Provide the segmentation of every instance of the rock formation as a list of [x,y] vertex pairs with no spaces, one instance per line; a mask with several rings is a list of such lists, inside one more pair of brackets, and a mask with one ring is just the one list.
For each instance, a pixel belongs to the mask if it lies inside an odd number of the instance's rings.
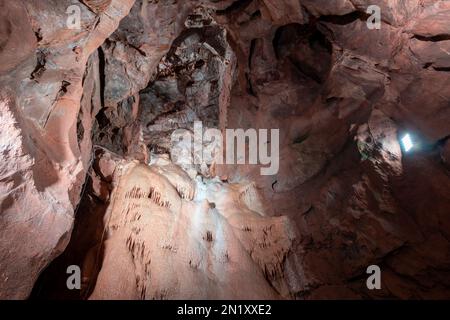
[[[121,0],[3,0],[0,9],[0,298],[143,299],[199,298],[324,299],[332,298],[433,299],[450,297],[450,24],[450,3],[442,0],[203,0],[181,1]],[[177,130],[193,134],[195,120],[215,129],[280,129],[280,166],[277,175],[260,175],[261,165],[208,163],[181,166],[174,162],[173,148],[182,148],[183,155],[195,157],[185,145],[176,145],[172,138]],[[82,268],[82,290],[67,290],[67,266],[78,265]],[[366,268],[377,264],[382,270],[382,290],[368,290]],[[371,4],[381,8],[380,30],[367,27]],[[80,28],[71,28],[67,22],[77,11],[70,6],[80,9]],[[413,138],[414,148],[408,153],[400,141],[408,132]],[[207,148],[213,141],[203,141]]]
[[[127,15],[133,1],[116,0],[96,15],[81,5],[81,30],[67,28],[67,11],[71,1],[18,1],[8,0],[1,3],[2,44],[1,49],[1,112],[6,124],[1,126],[2,145],[0,248],[0,298],[27,298],[39,274],[46,265],[63,251],[69,241],[74,219],[74,211],[80,199],[80,191],[85,179],[91,152],[90,143],[77,140],[77,118],[83,93],[83,78],[89,57],[117,27],[121,19]],[[85,127],[83,132],[89,138],[91,128]]]

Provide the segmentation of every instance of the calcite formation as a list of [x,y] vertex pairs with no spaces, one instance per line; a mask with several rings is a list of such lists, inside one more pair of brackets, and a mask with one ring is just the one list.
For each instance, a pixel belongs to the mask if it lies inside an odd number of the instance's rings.
[[128,163],[119,169],[117,187],[114,191],[108,211],[107,237],[105,242],[103,264],[90,299],[240,299],[271,299],[290,296],[289,287],[283,276],[283,264],[296,238],[294,227],[286,217],[265,217],[252,209],[257,205],[257,198],[252,197],[253,186],[226,184],[220,181],[199,179],[189,188],[179,188],[180,184],[191,185],[190,177],[166,167],[162,172],[160,164],[148,166],[136,163]]
[[[3,0],[0,7],[0,299],[51,298],[90,299],[250,298],[273,299],[392,299],[429,299],[450,298],[450,86],[450,3],[442,0],[203,0],[181,1],[121,0]],[[173,160],[173,134],[178,128],[192,132],[195,120],[215,129],[280,129],[280,169],[275,175],[261,176],[259,165],[205,164],[178,166]],[[82,290],[68,290],[66,269],[71,265],[79,265],[82,271]],[[368,290],[366,269],[372,264],[380,267],[382,274],[381,290]],[[381,9],[380,29],[367,27],[372,4]],[[80,26],[74,29],[66,22],[73,14],[69,6],[78,6]],[[400,141],[408,133],[415,145],[408,153]]]

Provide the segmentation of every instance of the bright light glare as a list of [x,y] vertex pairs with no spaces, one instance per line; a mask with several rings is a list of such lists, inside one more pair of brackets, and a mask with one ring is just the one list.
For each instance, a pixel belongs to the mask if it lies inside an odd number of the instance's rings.
[[414,146],[411,138],[409,134],[406,134],[401,140],[402,143],[405,151],[407,152],[411,150],[413,147]]

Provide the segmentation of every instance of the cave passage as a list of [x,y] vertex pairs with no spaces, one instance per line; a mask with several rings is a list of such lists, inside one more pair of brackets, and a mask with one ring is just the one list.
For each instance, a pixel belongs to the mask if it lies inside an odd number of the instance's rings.
[[0,10],[0,299],[65,300],[235,299],[239,300],[392,299],[450,299],[450,78],[450,8],[446,1],[377,1],[268,0],[182,1],[112,0],[2,1]]

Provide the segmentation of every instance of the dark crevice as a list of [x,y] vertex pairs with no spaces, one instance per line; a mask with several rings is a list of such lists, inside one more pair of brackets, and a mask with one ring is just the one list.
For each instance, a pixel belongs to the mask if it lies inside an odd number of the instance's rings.
[[59,97],[63,96],[67,93],[68,89],[66,89],[70,86],[70,82],[63,80],[61,86],[59,93]]
[[42,32],[41,28],[38,29],[34,32],[38,43],[43,39]]
[[450,140],[450,135],[448,135],[438,140],[436,144],[437,146],[442,147]]
[[288,62],[300,75],[310,79],[319,84],[323,83],[327,77],[331,66],[331,58],[333,49],[331,43],[326,36],[317,29],[318,24],[314,21],[309,24],[289,24],[278,28],[272,41],[276,58],[282,62]]
[[350,24],[358,20],[363,21],[367,21],[367,20],[370,16],[370,15],[364,12],[359,11],[355,11],[344,15],[331,15],[323,16],[319,17],[318,21],[330,23],[338,25],[345,25]]
[[220,10],[216,11],[216,14],[219,15],[228,15],[243,11],[244,9],[250,5],[253,1],[254,0],[238,0],[234,2],[233,2],[230,6],[222,10]]
[[37,51],[37,64],[35,68],[31,74],[30,79],[32,80],[36,80],[45,72],[46,68],[45,66],[47,61],[46,60],[46,54],[45,50],[39,49]]
[[418,35],[414,35],[413,38],[421,41],[432,42],[437,42],[450,40],[450,34],[441,34],[443,35],[438,35],[429,37]]
[[279,50],[276,48],[279,48],[281,42],[282,28],[278,28],[275,33],[274,37],[272,41],[272,44],[274,49],[275,55],[277,59],[281,59],[280,58]]
[[106,108],[101,109],[103,110],[98,111],[100,112],[96,115],[96,120],[98,124],[100,129],[102,129],[107,127],[110,125],[110,121],[107,115],[105,114]]
[[248,73],[245,73],[245,75],[247,82],[247,90],[248,94],[249,94],[255,97],[257,96],[255,91],[254,90],[252,82],[250,77]]
[[322,80],[320,77],[313,68],[297,60],[295,60],[289,57],[288,59],[295,68],[300,74],[305,76],[313,80],[319,84],[323,83],[322,82]]
[[248,65],[249,69],[251,69],[252,59],[254,52],[256,44],[257,39],[252,39],[251,41],[248,60]]
[[138,52],[139,52],[139,54],[145,57],[147,57],[147,56],[146,52],[142,50],[136,46],[133,45],[128,42],[127,43],[129,47],[130,45],[130,47]]
[[310,134],[309,132],[306,133],[298,136],[294,139],[293,144],[299,144],[303,143],[307,138],[308,140],[308,138]]
[[79,144],[80,144],[84,137],[84,134],[85,132],[83,124],[81,118],[82,113],[80,113],[78,118],[77,121],[77,140]]
[[101,46],[98,48],[99,68],[100,88],[100,94],[101,106],[104,107],[105,105],[105,95],[104,97],[106,78],[105,73],[106,63],[105,54]]
[[433,67],[433,68],[435,71],[444,72],[450,72],[450,67]]
[[258,39],[252,39],[251,41],[248,59],[248,67],[250,71],[249,70],[250,73],[248,73],[245,74],[247,82],[247,92],[251,95],[256,97],[256,94],[253,88],[252,80],[251,79],[251,74],[250,76],[251,71],[252,67],[252,60],[256,46],[256,43]]
[[256,19],[261,17],[261,12],[262,11],[258,10],[256,11],[251,15],[250,20]]

